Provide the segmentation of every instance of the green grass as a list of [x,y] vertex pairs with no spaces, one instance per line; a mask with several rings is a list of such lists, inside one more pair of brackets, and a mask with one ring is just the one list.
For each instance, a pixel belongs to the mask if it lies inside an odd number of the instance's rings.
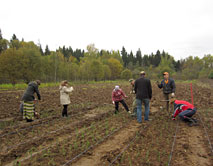
[[[95,84],[110,83],[120,84],[122,82],[121,80],[117,80],[113,81],[109,80],[111,81],[76,81],[74,82],[70,81],[71,85],[87,84]],[[25,89],[27,88],[27,84],[25,83],[17,83],[19,84],[15,84],[14,86],[11,84],[0,84],[0,90],[4,90]],[[57,83],[40,83],[42,84],[38,87],[41,88],[50,87],[59,86],[60,83],[59,82]],[[125,82],[124,80],[123,82]],[[128,82],[127,80],[126,82]]]
[[[20,89],[25,89],[27,86],[27,84],[23,83],[18,83],[20,84],[15,84],[14,86],[11,84],[0,84],[0,90],[5,90]],[[59,86],[59,83],[43,83],[38,87],[41,88],[48,87]]]

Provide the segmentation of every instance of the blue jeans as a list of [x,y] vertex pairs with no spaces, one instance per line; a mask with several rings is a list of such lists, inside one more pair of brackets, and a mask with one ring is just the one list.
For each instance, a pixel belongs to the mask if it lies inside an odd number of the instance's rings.
[[149,104],[150,100],[149,99],[145,99],[139,100],[141,99],[136,99],[137,109],[137,121],[140,123],[142,123],[142,103],[144,103],[145,107],[145,115],[144,120],[147,121],[149,120],[149,110],[150,112]]
[[184,121],[188,120],[187,119],[186,117],[192,117],[196,112],[196,108],[192,109],[189,109],[184,111],[179,114],[180,119]]

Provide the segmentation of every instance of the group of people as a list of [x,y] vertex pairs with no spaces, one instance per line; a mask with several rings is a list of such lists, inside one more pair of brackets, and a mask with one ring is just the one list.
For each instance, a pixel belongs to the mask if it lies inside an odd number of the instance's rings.
[[[156,82],[158,87],[163,89],[163,93],[166,104],[166,108],[165,109],[169,110],[169,103],[174,105],[174,112],[172,115],[172,120],[175,120],[176,116],[179,115],[180,119],[186,122],[189,122],[189,124],[196,123],[196,120],[191,117],[196,113],[196,109],[193,105],[188,102],[181,100],[176,100],[175,97],[175,92],[176,88],[175,83],[173,79],[169,77],[169,73],[168,72],[164,72],[163,74],[164,78],[160,83],[158,81]],[[143,71],[139,73],[141,77],[136,80],[130,79],[129,81],[132,87],[132,89],[130,93],[135,94],[132,107],[133,107],[133,111],[132,116],[136,116],[137,118],[138,123],[142,123],[142,105],[143,103],[145,108],[144,121],[149,121],[150,103],[150,101],[152,97],[152,90],[151,81],[145,77],[146,73]],[[127,97],[123,91],[118,87],[120,86],[115,86],[115,88],[112,93],[112,100],[114,105],[115,103],[115,113],[119,112],[118,111],[119,102],[122,104],[128,113],[132,113],[131,112],[128,107],[124,100],[125,97]]]
[[[115,114],[117,114],[119,109],[119,102],[123,105],[127,112],[133,116],[137,117],[138,123],[142,123],[142,104],[144,104],[145,108],[144,121],[149,121],[150,103],[151,98],[152,100],[152,90],[151,81],[146,77],[146,73],[144,71],[140,71],[140,77],[136,80],[130,79],[129,81],[132,87],[131,93],[135,95],[133,103],[133,112],[130,111],[124,99],[124,98],[128,97],[126,95],[118,85],[116,85],[112,92],[112,102],[115,106]],[[169,78],[169,72],[164,72],[163,74],[164,78],[159,84],[158,80],[157,83],[158,87],[163,89],[164,98],[166,102],[166,109],[169,110],[169,102],[174,105],[174,112],[171,119],[175,120],[176,116],[179,116],[184,121],[192,123],[196,121],[192,117],[196,112],[196,108],[191,104],[185,101],[175,99],[175,91],[176,87],[173,79]],[[42,81],[38,80],[29,83],[27,88],[22,98],[23,110],[22,114],[24,119],[28,122],[32,122],[34,119],[34,117],[39,114],[35,111],[35,100],[34,93],[36,93],[39,101],[42,98],[38,89]],[[62,113],[62,117],[68,117],[67,109],[68,111],[68,105],[71,103],[69,94],[74,90],[72,86],[70,86],[67,80],[63,80],[59,86],[60,96],[60,102],[63,107]]]
[[[36,99],[34,95],[36,92],[38,100],[41,100],[41,96],[39,91],[39,87],[41,83],[40,79],[29,83],[27,88],[22,98],[22,102],[20,108],[24,120],[25,120],[28,122],[32,122],[37,115],[38,118],[39,113],[35,111],[35,103]],[[61,82],[59,87],[60,95],[60,102],[62,106],[63,104],[62,117],[68,117],[68,112],[67,114],[68,106],[71,102],[70,103],[70,98],[69,94],[74,90],[72,86],[70,86],[67,80],[65,80]]]

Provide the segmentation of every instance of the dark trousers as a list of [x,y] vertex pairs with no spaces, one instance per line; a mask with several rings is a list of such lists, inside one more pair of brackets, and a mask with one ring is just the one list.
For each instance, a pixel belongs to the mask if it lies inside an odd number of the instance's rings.
[[66,116],[67,117],[68,116],[67,111],[68,105],[63,105],[62,115],[63,117]]
[[188,121],[188,117],[192,117],[196,112],[196,108],[192,109],[194,110],[190,109],[189,109],[180,113],[179,115],[180,119],[184,121]]
[[129,111],[129,109],[127,105],[124,100],[120,100],[122,101],[115,101],[115,110],[118,111],[119,107],[119,102],[123,105],[127,112]]

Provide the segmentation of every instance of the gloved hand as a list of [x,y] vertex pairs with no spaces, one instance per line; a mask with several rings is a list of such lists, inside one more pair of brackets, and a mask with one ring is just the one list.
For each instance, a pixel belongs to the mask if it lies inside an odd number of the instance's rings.
[[175,97],[175,94],[173,93],[172,92],[171,97]]
[[112,104],[115,104],[114,100],[113,102],[112,100]]

